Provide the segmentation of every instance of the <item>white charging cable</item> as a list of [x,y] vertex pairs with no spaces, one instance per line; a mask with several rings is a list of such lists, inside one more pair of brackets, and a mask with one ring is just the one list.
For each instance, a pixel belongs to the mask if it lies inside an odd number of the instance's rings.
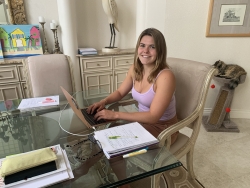
[[[61,123],[61,117],[62,113],[68,105],[69,104],[68,102],[60,113],[58,121],[58,123],[61,129],[65,132],[72,135],[76,136],[85,137],[90,135],[94,133],[93,132],[88,134],[78,134],[72,133],[66,130],[62,127],[60,121]],[[96,130],[95,127],[92,127],[95,133]]]

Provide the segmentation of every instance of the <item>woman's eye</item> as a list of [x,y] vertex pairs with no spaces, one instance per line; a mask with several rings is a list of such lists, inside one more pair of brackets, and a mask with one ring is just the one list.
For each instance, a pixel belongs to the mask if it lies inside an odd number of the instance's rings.
[[144,44],[140,44],[139,47],[144,47]]
[[155,46],[149,46],[153,49],[155,49]]

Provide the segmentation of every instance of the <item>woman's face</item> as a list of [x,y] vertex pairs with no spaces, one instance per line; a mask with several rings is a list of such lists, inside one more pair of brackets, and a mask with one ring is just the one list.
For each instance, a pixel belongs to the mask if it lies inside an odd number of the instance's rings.
[[146,35],[144,36],[143,36],[140,42],[138,49],[138,55],[140,60],[143,65],[147,65],[152,64],[155,62],[157,55],[157,54],[153,37]]

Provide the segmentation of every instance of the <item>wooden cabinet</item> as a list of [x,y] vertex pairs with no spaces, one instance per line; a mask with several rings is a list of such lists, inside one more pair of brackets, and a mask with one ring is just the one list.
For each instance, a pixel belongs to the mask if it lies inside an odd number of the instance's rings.
[[26,98],[27,96],[27,91],[26,80],[24,76],[22,63],[23,59],[20,59],[19,61],[15,59],[15,63],[10,62],[10,60],[6,61],[5,62],[0,64],[0,101],[17,99]]
[[98,52],[98,55],[92,56],[79,56],[80,69],[81,73],[82,89],[87,91],[85,97],[88,98],[103,96],[111,93],[117,89],[126,77],[129,67],[133,64],[134,54],[133,56],[134,50],[132,49],[128,50],[122,50],[118,53],[114,54]]

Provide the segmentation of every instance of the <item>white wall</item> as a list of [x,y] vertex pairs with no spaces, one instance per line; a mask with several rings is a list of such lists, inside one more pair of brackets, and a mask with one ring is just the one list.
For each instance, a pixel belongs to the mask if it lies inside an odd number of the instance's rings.
[[[93,47],[97,49],[101,49],[104,47],[109,45],[111,35],[108,20],[106,15],[103,10],[102,5],[102,0],[77,0],[76,5],[77,3],[77,15],[78,30],[77,34],[79,47]],[[116,32],[116,46],[121,49],[128,48],[132,48],[135,46],[135,42],[136,14],[136,1],[129,1],[119,0],[115,0],[118,8],[118,27],[121,32]]]
[[[243,67],[248,73],[245,83],[238,86],[235,91],[231,109],[231,117],[241,117],[250,118],[250,102],[249,98],[250,94],[250,84],[249,80],[250,68],[250,62],[249,64],[250,56],[249,50],[250,44],[250,37],[205,37],[206,27],[210,0],[185,0],[187,1],[177,0],[173,1],[167,0],[166,12],[165,35],[167,41],[168,51],[168,57],[176,57],[199,61],[211,64],[220,59],[230,64],[237,64]],[[216,89],[210,89],[206,105],[206,109],[211,110],[217,96],[220,84],[213,81],[211,81],[217,85]]]
[[[118,24],[120,31],[117,35],[116,45],[120,48],[134,48],[138,36],[142,30],[148,27],[153,27],[157,28],[164,33],[168,48],[168,56],[182,58],[199,61],[212,64],[219,59],[229,63],[237,64],[243,67],[250,74],[249,52],[250,42],[250,37],[205,37],[206,26],[209,4],[210,0],[188,0],[184,1],[178,0],[123,0],[116,0],[118,7]],[[110,36],[109,25],[100,0],[76,0],[77,28],[78,47],[93,47],[99,49],[109,45]],[[57,0],[25,0],[25,5],[27,17],[29,23],[38,23],[38,16],[44,16],[46,20],[58,19]],[[235,94],[232,105],[231,117],[239,117],[250,118],[250,100],[247,99],[250,94],[250,89],[249,76],[247,76],[246,82],[236,88]],[[210,89],[207,102],[205,107],[207,112],[211,109],[217,96],[220,84],[213,82],[217,85],[215,89]],[[50,42],[50,50],[53,45],[53,40],[48,24],[46,27],[46,35]]]

